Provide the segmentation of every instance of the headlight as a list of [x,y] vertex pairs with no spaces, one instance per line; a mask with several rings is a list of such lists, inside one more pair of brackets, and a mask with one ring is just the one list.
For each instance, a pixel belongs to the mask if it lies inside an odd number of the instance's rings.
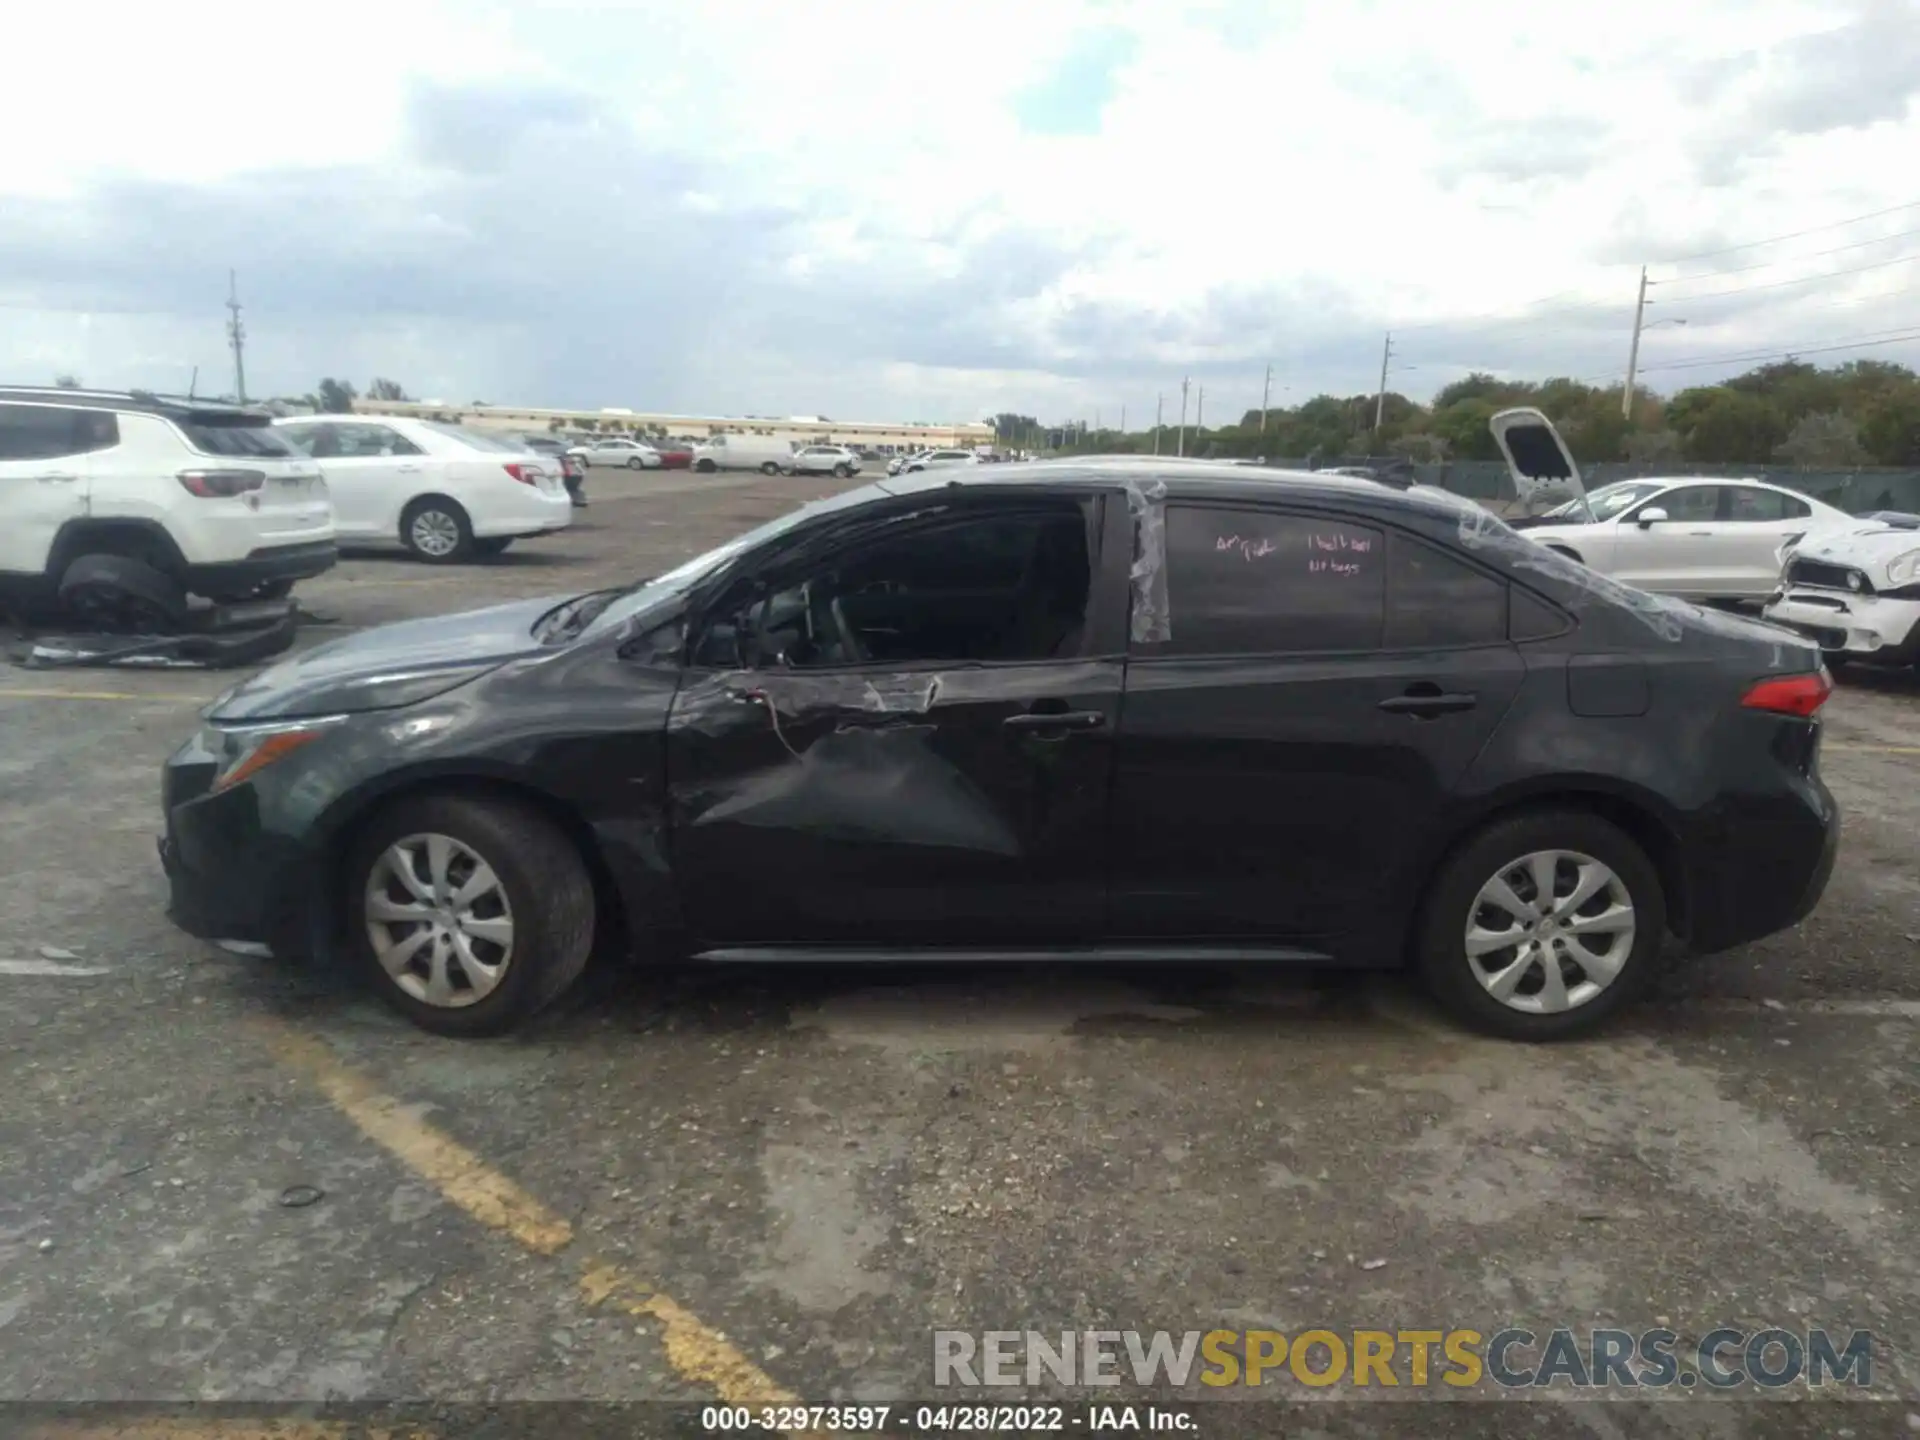
[[244,726],[207,725],[202,730],[199,743],[219,764],[211,789],[214,794],[242,783],[263,769],[317,739],[345,720],[346,716],[328,716],[292,722]]
[[1888,578],[1892,585],[1901,586],[1920,581],[1920,548],[1897,555],[1888,563],[1887,570]]

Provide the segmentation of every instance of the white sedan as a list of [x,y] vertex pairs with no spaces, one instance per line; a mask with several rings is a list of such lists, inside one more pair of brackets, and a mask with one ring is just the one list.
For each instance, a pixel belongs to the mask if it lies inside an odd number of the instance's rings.
[[627,438],[605,438],[570,448],[569,452],[588,466],[613,466],[637,470],[662,468],[663,459],[659,452],[649,445]]
[[1595,570],[1642,589],[1689,598],[1763,601],[1779,584],[1781,547],[1805,535],[1857,523],[1848,513],[1788,489],[1757,480],[1677,477],[1624,480],[1603,486],[1548,513],[1539,524],[1523,528],[1528,538],[1568,555]]
[[459,426],[407,417],[296,416],[274,422],[291,443],[319,462],[334,506],[336,540],[340,547],[398,545],[422,560],[444,563],[503,552],[514,540],[564,529],[572,522],[573,508],[558,462],[527,449],[520,442]]
[[902,473],[913,473],[932,468],[942,468],[954,465],[974,465],[980,463],[980,457],[974,451],[962,449],[935,449],[910,458],[903,467]]

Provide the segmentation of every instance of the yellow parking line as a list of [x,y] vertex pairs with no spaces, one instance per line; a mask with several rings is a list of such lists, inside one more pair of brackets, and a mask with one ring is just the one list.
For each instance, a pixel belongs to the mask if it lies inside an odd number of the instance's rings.
[[[542,1256],[557,1257],[574,1244],[572,1224],[470,1150],[416,1116],[411,1110],[341,1062],[327,1046],[276,1021],[261,1020],[270,1047],[283,1062],[310,1078],[327,1098],[368,1136],[477,1221]],[[574,1249],[577,1285],[589,1306],[610,1304],[637,1317],[649,1317],[662,1325],[667,1361],[684,1380],[707,1388],[726,1403],[756,1407],[797,1403],[797,1397],[758,1368],[725,1337],[656,1287],[599,1258]]]

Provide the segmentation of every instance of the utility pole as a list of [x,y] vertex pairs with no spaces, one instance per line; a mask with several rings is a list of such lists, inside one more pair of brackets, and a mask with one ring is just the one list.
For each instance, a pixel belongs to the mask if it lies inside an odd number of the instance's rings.
[[230,295],[226,307],[230,312],[231,317],[227,327],[234,360],[237,403],[246,404],[246,392],[244,372],[243,353],[245,333],[240,317],[242,308],[237,298],[237,279],[234,271],[230,269]]
[[1199,387],[1196,414],[1196,437],[1204,430],[1204,385]]
[[188,394],[189,399],[195,398],[197,390],[197,383],[198,365],[193,367]]
[[1373,428],[1376,434],[1382,427],[1384,415],[1384,405],[1389,367],[1392,354],[1391,335],[1388,331],[1385,341],[1379,387],[1376,403],[1376,413]]
[[1126,406],[1123,404],[1120,411],[1119,432],[1123,436],[1126,432]]
[[1261,413],[1261,434],[1265,434],[1268,427],[1268,417],[1272,372],[1272,367],[1270,362],[1266,367]]
[[1646,268],[1641,269],[1623,399],[1623,418],[1631,421],[1637,366],[1637,357],[1642,333],[1648,283]]
[[1177,455],[1184,457],[1184,434],[1186,425],[1188,392],[1190,379],[1183,377],[1181,389],[1181,410],[1177,444]]
[[1153,454],[1157,456],[1160,452],[1161,434],[1163,415],[1163,394],[1156,394],[1156,416],[1153,439]]

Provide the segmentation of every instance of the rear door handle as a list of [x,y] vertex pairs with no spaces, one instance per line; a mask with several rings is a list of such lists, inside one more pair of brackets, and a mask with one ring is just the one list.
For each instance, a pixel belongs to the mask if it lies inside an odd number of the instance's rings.
[[420,467],[416,464],[403,464],[397,467],[399,473],[415,473],[419,471]]
[[1037,730],[1088,730],[1102,727],[1106,722],[1105,713],[1098,711],[1028,711],[1007,717],[1003,722],[1003,727],[1010,730],[1028,731]]
[[34,479],[43,483],[69,483],[77,481],[80,476],[74,472],[55,471],[57,472],[45,472],[35,476]]
[[1473,710],[1477,704],[1477,695],[1472,693],[1443,693],[1435,685],[1412,688],[1408,693],[1382,700],[1377,708],[1390,713],[1410,714],[1416,718],[1430,718],[1445,714]]

